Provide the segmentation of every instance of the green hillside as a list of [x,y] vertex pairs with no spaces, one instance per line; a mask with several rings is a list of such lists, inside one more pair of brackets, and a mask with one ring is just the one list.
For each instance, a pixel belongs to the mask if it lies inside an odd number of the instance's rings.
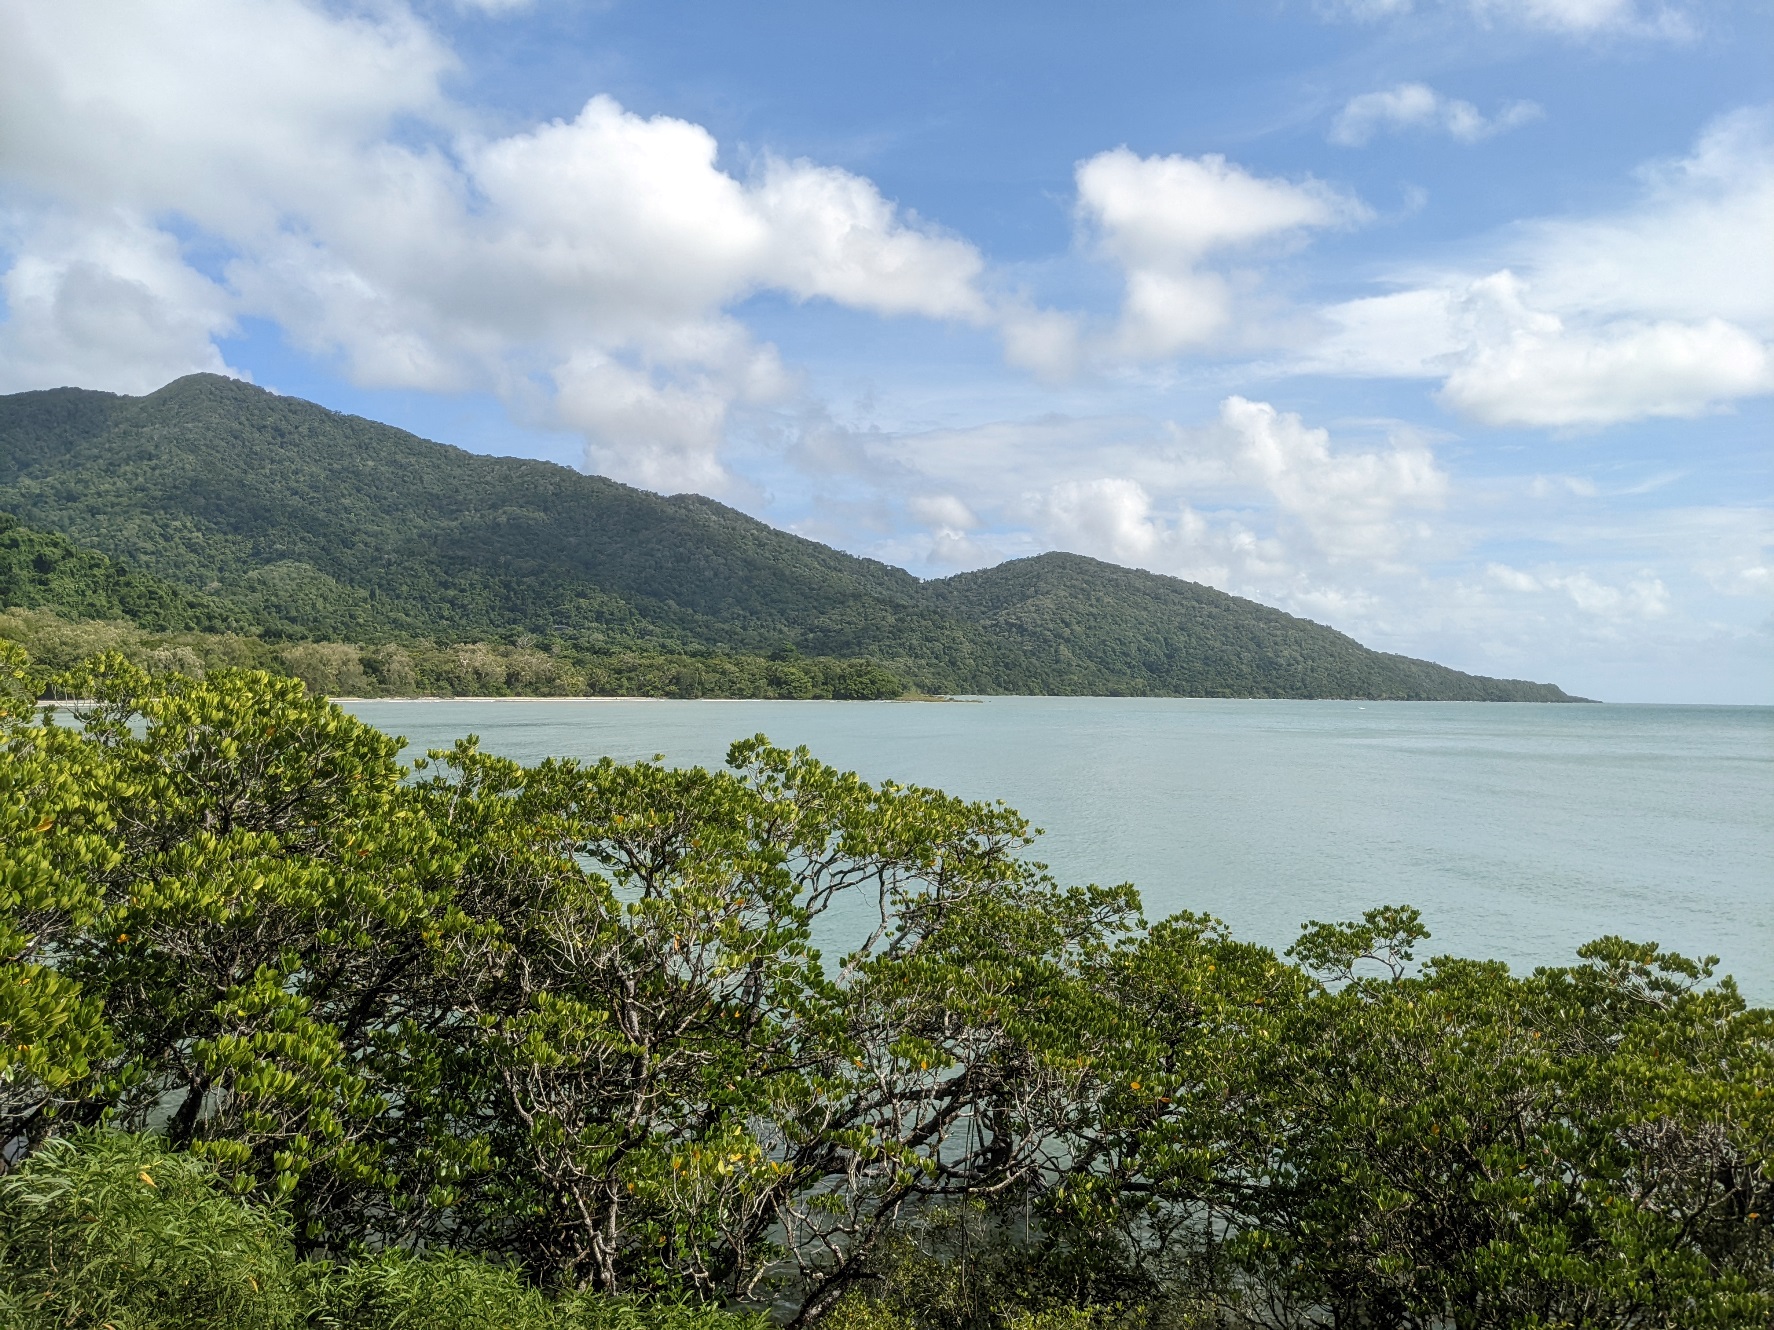
[[[1474,676],[1409,657],[1374,652],[1335,630],[1205,586],[1064,553],[1052,553],[926,584],[937,604],[1000,641],[1013,642],[1032,667],[1026,685],[1009,679],[1013,691],[1201,696],[1323,697],[1346,696],[1424,700],[1572,700],[1556,686]],[[1033,688],[1037,668],[1047,687]]]
[[681,652],[871,660],[928,691],[1565,700],[1553,686],[1490,680],[1372,651],[1323,626],[1191,583],[1057,553],[934,582],[788,534],[699,495],[661,496],[545,462],[480,456],[215,375],[192,375],[140,399],[70,388],[0,397],[0,508],[195,596],[192,607],[280,634],[365,644],[480,641],[533,644],[582,657]]
[[0,511],[0,607],[55,609],[74,619],[123,620],[151,632],[234,632],[248,626],[242,614],[210,597],[122,565],[93,550],[85,549],[62,536],[25,527],[10,515]]

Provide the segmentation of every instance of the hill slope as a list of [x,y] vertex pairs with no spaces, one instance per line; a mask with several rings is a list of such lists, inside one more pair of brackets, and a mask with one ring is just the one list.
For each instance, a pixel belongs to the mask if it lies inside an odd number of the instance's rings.
[[10,515],[0,511],[0,606],[55,609],[74,619],[123,620],[153,632],[227,632],[252,627],[238,612],[212,598],[122,565],[93,550],[85,549],[62,536],[25,527]]
[[1484,679],[1368,650],[1335,631],[1205,587],[1068,555],[1047,555],[934,582],[782,532],[699,495],[660,496],[545,462],[476,455],[219,376],[193,375],[139,399],[68,388],[0,397],[0,508],[196,594],[223,614],[304,635],[360,641],[546,638],[583,652],[656,647],[874,658],[921,687],[940,691],[1563,699],[1556,687]]
[[1073,693],[1310,698],[1336,696],[1422,700],[1573,700],[1555,686],[1469,675],[1431,662],[1373,651],[1334,629],[1205,586],[1064,553],[1051,553],[926,584],[937,604],[1002,641],[1015,642],[1026,661],[1045,663],[1047,691]]

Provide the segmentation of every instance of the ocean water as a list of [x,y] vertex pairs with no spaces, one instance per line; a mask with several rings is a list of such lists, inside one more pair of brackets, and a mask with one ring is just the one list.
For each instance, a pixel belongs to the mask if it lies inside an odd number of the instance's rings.
[[1063,881],[1136,884],[1151,920],[1183,908],[1218,915],[1248,939],[1284,948],[1307,919],[1350,919],[1376,904],[1412,903],[1433,933],[1427,951],[1499,958],[1518,968],[1567,962],[1580,943],[1610,932],[1719,960],[1754,1003],[1774,1005],[1774,708],[992,697],[981,701],[928,704],[604,699],[360,701],[347,704],[368,722],[409,739],[408,756],[477,733],[485,750],[530,763],[548,755],[629,760],[661,754],[672,764],[719,765],[731,740],[762,732],[848,770],[1010,803],[1045,831],[1032,852]]

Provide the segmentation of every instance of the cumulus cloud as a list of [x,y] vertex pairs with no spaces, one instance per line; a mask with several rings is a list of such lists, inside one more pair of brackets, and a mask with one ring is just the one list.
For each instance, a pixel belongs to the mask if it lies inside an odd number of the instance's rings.
[[11,179],[72,203],[157,211],[167,208],[228,233],[275,227],[283,211],[321,195],[349,196],[379,169],[372,159],[399,117],[437,118],[449,112],[439,82],[457,63],[447,48],[404,7],[378,7],[373,16],[339,15],[297,0],[173,0],[148,6],[104,0],[68,0],[57,4],[0,6],[0,166]]
[[1765,239],[1774,232],[1774,121],[1764,109],[1730,114],[1708,129],[1689,156],[1643,170],[1643,192],[1635,206],[1612,215],[1528,222],[1492,244],[1489,260],[1507,264],[1480,275],[1447,272],[1389,294],[1346,302],[1323,311],[1327,333],[1297,367],[1308,371],[1361,375],[1440,378],[1444,403],[1485,424],[1592,428],[1649,417],[1695,417],[1738,399],[1774,391],[1774,248]]
[[993,562],[990,554],[973,539],[970,533],[981,525],[980,519],[965,502],[952,493],[913,495],[905,504],[908,515],[928,534],[929,546],[923,553],[923,562],[941,570],[980,566]]
[[1080,163],[1076,173],[1079,215],[1124,272],[1126,289],[1116,350],[1134,358],[1162,357],[1202,344],[1226,331],[1233,322],[1233,284],[1208,260],[1264,243],[1294,238],[1311,229],[1350,223],[1367,215],[1361,203],[1316,180],[1293,181],[1255,176],[1218,155],[1141,157],[1123,146]]
[[1126,476],[1104,476],[1086,480],[1063,480],[1025,496],[1017,515],[1031,524],[1044,545],[1263,597],[1271,603],[1322,589],[1322,584],[1304,571],[1283,538],[1262,531],[1242,513],[1201,511],[1186,496],[1154,492],[1145,482]]
[[1440,507],[1449,485],[1426,442],[1408,435],[1394,438],[1386,450],[1332,452],[1328,430],[1306,427],[1298,415],[1278,412],[1273,406],[1235,396],[1222,403],[1220,420],[1239,443],[1241,460],[1259,478],[1283,514],[1301,523],[1321,552],[1335,559],[1385,560],[1395,555],[1413,536],[1425,533],[1420,524],[1401,519],[1409,511]]
[[1717,317],[1698,322],[1614,320],[1595,331],[1571,330],[1559,317],[1530,307],[1521,282],[1507,271],[1473,284],[1461,305],[1470,322],[1478,324],[1464,356],[1442,384],[1441,399],[1474,420],[1497,425],[1561,427],[1610,424],[1652,417],[1690,417],[1702,414],[1715,403],[1774,390],[1774,357],[1762,341]]
[[[988,324],[1000,316],[979,287],[984,262],[972,246],[905,214],[864,178],[815,163],[766,157],[745,177],[722,169],[717,142],[703,127],[669,117],[637,117],[607,97],[593,97],[575,117],[488,136],[440,90],[454,56],[399,4],[352,16],[298,0],[179,0],[155,7],[75,0],[0,11],[0,170],[21,194],[10,243],[8,338],[36,349],[12,365],[16,380],[141,389],[159,376],[221,365],[212,341],[239,314],[272,317],[298,346],[335,358],[358,383],[449,391],[478,388],[533,403],[542,384],[555,422],[583,430],[594,466],[650,485],[721,490],[727,481],[718,455],[728,413],[737,405],[778,399],[793,382],[726,309],[765,289],[871,312]],[[161,219],[173,214],[230,255],[220,284],[190,268]],[[86,312],[103,299],[118,304],[117,326],[91,336]],[[93,237],[78,256],[56,235],[70,217],[75,233]]]
[[1232,395],[1206,425],[1164,425],[1138,444],[1124,437],[1128,422],[1046,420],[886,441],[940,497],[917,501],[910,510],[934,532],[965,533],[975,550],[990,544],[1007,524],[1032,528],[1045,544],[1274,597],[1322,593],[1337,568],[1396,570],[1430,534],[1428,519],[1446,502],[1449,483],[1426,441],[1395,427],[1383,443],[1339,447],[1329,433],[1269,404]]
[[1515,101],[1504,106],[1493,116],[1485,117],[1473,103],[1445,96],[1423,83],[1403,83],[1391,89],[1358,95],[1350,100],[1336,117],[1328,136],[1331,143],[1347,147],[1365,146],[1379,132],[1407,130],[1444,132],[1460,143],[1472,144],[1539,119],[1544,111],[1532,101]]
[[730,483],[719,459],[729,413],[734,404],[776,400],[784,395],[785,375],[771,347],[756,347],[735,328],[728,360],[711,355],[693,372],[682,368],[667,381],[596,349],[582,348],[551,371],[554,416],[587,437],[587,463],[598,472],[622,476],[638,484],[660,490],[724,491]]
[[29,228],[11,238],[20,255],[0,281],[8,317],[0,326],[0,393],[78,382],[126,393],[145,393],[180,375],[197,371],[231,373],[213,339],[233,328],[229,294],[185,264],[172,237],[128,217],[84,217],[51,213],[33,218]]
[[1360,438],[1340,438],[1270,404],[1232,395],[1205,421],[1182,423],[1132,416],[1046,416],[954,429],[896,431],[840,429],[825,419],[806,422],[813,439],[790,449],[798,464],[815,472],[823,490],[841,487],[855,505],[883,492],[912,496],[895,505],[916,530],[886,530],[868,542],[869,553],[913,565],[978,566],[1052,547],[1200,580],[1258,598],[1324,613],[1352,604],[1364,579],[1397,576],[1432,547],[1451,485],[1428,440],[1397,423],[1363,424]]
[[1121,563],[1147,564],[1171,534],[1153,520],[1151,498],[1139,481],[1123,477],[1105,477],[1087,481],[1063,481],[1051,487],[1039,500],[1039,514],[1043,527],[1064,544],[1085,549]]
[[1302,372],[1362,376],[1415,378],[1443,376],[1467,345],[1456,326],[1455,312],[1461,292],[1451,284],[1413,288],[1385,295],[1345,301],[1319,311],[1326,333],[1294,367]]
[[882,314],[912,314],[985,323],[992,312],[976,285],[985,264],[975,248],[963,240],[906,223],[870,182],[846,172],[801,161],[790,163],[772,160],[752,192],[759,212],[768,222],[772,253],[764,269],[766,279],[803,298],[825,297],[849,306]]

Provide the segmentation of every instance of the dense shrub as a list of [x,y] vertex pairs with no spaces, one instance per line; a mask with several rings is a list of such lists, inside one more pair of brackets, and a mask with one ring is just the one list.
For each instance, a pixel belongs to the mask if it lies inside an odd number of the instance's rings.
[[[286,678],[224,668],[195,681],[103,657],[55,683],[88,703],[75,726],[31,706],[43,679],[11,648],[0,659],[0,1160],[25,1162],[3,1181],[9,1315],[144,1316],[130,1288],[186,1289],[159,1316],[255,1296],[272,1326],[288,1289],[309,1289],[306,1314],[361,1324],[700,1324],[734,1305],[880,1330],[1150,1330],[1196,1326],[1767,1327],[1774,1310],[1774,1020],[1702,963],[1613,937],[1583,947],[1572,964],[1517,976],[1498,963],[1416,955],[1428,934],[1414,910],[1389,906],[1350,923],[1312,924],[1286,957],[1188,913],[1147,926],[1131,888],[1062,887],[1024,857],[1033,833],[1012,810],[845,774],[756,738],[733,745],[726,771],[556,760],[525,769],[464,744],[407,769],[394,742]],[[828,959],[813,938],[838,909],[856,949]],[[99,1122],[156,1137],[69,1135]],[[287,1282],[261,1263],[302,1260]]]
[[408,1326],[442,1330],[553,1330],[564,1323],[552,1301],[509,1269],[446,1252],[417,1258],[398,1251],[362,1259],[324,1273],[316,1282],[314,1297],[322,1309],[316,1322],[330,1330],[407,1330]]
[[188,1153],[173,1152],[157,1137],[101,1130],[55,1139],[0,1181],[0,1324],[11,1330],[332,1330],[761,1330],[759,1318],[681,1302],[648,1304],[587,1294],[550,1295],[524,1280],[513,1268],[442,1251],[419,1256],[393,1250],[343,1263],[297,1261],[280,1212],[230,1195],[212,1165]]
[[297,1325],[304,1309],[296,1287],[293,1250],[277,1214],[224,1193],[208,1164],[190,1154],[170,1151],[156,1138],[104,1131],[52,1140],[0,1182],[0,1278],[12,1324],[21,1329],[209,1330],[235,1326],[275,1330]]

